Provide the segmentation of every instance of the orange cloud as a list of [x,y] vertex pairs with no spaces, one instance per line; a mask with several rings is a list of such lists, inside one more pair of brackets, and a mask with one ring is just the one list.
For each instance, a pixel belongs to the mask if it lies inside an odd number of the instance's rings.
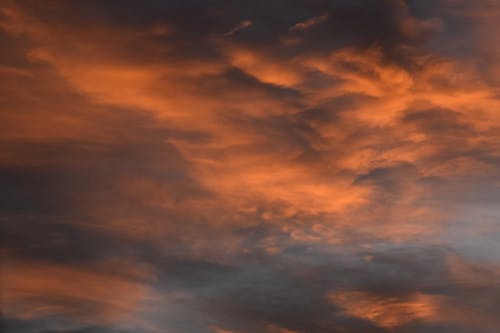
[[[489,197],[498,196],[499,121],[498,59],[493,36],[498,29],[495,3],[486,0],[469,12],[464,1],[444,1],[454,18],[474,21],[474,35],[482,35],[469,51],[489,55],[482,65],[477,53],[458,52],[460,45],[437,47],[424,43],[428,35],[451,32],[446,17],[413,18],[405,1],[383,2],[382,13],[358,26],[356,5],[347,9],[345,21],[333,11],[293,24],[305,12],[303,7],[289,13],[252,15],[252,22],[226,8],[206,8],[202,14],[185,9],[197,23],[187,26],[171,14],[154,15],[156,7],[132,18],[115,8],[116,17],[108,18],[108,9],[87,8],[74,23],[68,9],[80,5],[54,1],[44,5],[10,1],[0,5],[0,37],[12,42],[1,62],[0,167],[6,185],[3,200],[9,227],[26,220],[17,233],[26,233],[32,220],[56,231],[37,237],[51,250],[40,254],[50,256],[61,248],[45,239],[63,233],[68,244],[78,243],[80,234],[88,233],[105,238],[112,247],[123,241],[126,254],[131,246],[152,256],[162,268],[164,257],[172,254],[201,265],[237,265],[257,253],[267,258],[286,258],[291,248],[319,248],[342,252],[355,252],[388,244],[426,247],[445,242],[451,226],[476,233],[493,230],[472,220],[467,230],[455,221],[465,219],[459,213],[471,209],[473,218],[495,220],[498,214]],[[135,319],[151,298],[152,273],[137,272],[134,263],[108,271],[90,249],[82,251],[96,262],[48,263],[49,257],[7,265],[6,312],[9,316],[30,319],[59,313],[85,322],[108,323]],[[448,259],[449,282],[460,286],[449,295],[412,292],[402,296],[384,296],[374,291],[350,291],[330,293],[327,299],[349,315],[390,331],[411,323],[453,323],[470,328],[481,326],[483,320],[492,328],[497,322],[469,306],[453,306],[453,302],[493,284],[498,272],[478,273],[482,269],[458,260]],[[296,332],[291,325],[263,320],[263,331],[285,333]],[[13,249],[14,256],[34,255],[30,244]],[[248,332],[218,323],[211,329],[216,332]],[[478,309],[494,308],[494,299],[473,300]],[[205,298],[204,287],[190,286]],[[226,284],[225,276],[212,285]],[[479,210],[474,201],[485,201]],[[450,246],[462,247],[456,239]]]
[[150,278],[150,273],[125,265],[107,264],[97,269],[92,267],[87,268],[38,262],[18,262],[8,261],[3,264],[2,271],[2,305],[4,313],[9,316],[26,319],[43,317],[58,314],[62,314],[84,322],[113,324],[125,320],[137,321],[134,314],[142,309],[143,303],[154,299],[143,278]]
[[342,292],[329,295],[328,299],[341,307],[348,315],[368,320],[372,322],[377,326],[388,328],[392,328],[403,325],[416,320],[432,320],[439,315],[439,307],[440,298],[436,296],[421,294],[410,295],[406,297],[383,297],[359,291]]

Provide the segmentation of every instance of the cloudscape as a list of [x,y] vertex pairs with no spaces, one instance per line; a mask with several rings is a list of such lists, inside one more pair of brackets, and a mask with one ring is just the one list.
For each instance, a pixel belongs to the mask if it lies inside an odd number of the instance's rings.
[[134,0],[0,0],[0,332],[16,333],[497,333],[500,323],[500,0],[270,0],[266,1]]

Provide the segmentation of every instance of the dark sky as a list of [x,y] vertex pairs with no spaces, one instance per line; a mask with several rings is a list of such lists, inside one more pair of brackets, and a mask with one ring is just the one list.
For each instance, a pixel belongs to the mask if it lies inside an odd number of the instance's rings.
[[0,331],[8,333],[497,333],[500,325],[500,51],[500,2],[495,0],[302,0],[279,1],[111,0],[0,0]]

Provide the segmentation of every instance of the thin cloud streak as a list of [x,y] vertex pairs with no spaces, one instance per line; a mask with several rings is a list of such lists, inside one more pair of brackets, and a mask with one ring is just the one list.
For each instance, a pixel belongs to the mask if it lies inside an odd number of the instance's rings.
[[231,36],[243,29],[251,27],[253,25],[252,21],[248,20],[245,20],[241,22],[233,28],[224,34],[224,36]]
[[289,28],[289,31],[302,31],[307,30],[315,26],[319,25],[323,23],[327,20],[329,19],[329,15],[330,14],[326,13],[319,16],[313,17],[302,22],[299,22],[295,24]]

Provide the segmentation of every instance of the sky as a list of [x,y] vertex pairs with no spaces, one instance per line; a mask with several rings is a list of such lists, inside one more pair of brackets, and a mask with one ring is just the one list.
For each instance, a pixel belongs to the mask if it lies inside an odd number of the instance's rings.
[[255,0],[135,0],[0,0],[0,331],[8,333],[497,333],[500,322],[500,31],[500,2],[496,0]]

